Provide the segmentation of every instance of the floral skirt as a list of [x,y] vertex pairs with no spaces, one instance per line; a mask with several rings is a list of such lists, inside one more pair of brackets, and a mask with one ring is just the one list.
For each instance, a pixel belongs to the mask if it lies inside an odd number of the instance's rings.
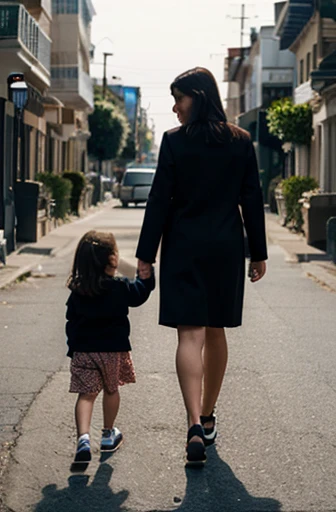
[[130,352],[103,352],[99,353],[93,352],[75,352],[72,359],[70,368],[71,374],[70,392],[87,394],[94,393],[99,393],[102,389],[111,394],[117,391],[119,386],[129,383],[135,383],[136,379],[135,372]]

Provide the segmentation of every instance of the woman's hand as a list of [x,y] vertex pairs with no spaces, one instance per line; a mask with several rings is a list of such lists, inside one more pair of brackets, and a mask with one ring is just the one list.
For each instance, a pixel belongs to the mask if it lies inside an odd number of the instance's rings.
[[147,279],[151,277],[152,271],[152,264],[145,262],[141,260],[138,260],[138,272],[140,279]]
[[250,265],[249,276],[252,283],[259,281],[265,274],[266,272],[266,261],[261,261],[259,262],[251,262]]

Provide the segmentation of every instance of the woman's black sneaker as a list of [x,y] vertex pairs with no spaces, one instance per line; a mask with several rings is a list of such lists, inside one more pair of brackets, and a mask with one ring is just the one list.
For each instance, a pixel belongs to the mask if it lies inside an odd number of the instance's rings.
[[[204,434],[202,426],[195,424],[188,431],[186,452],[186,467],[203,467],[206,461],[206,456]],[[200,437],[201,441],[189,441],[195,436]]]
[[[214,444],[215,440],[217,436],[216,421],[216,416],[213,411],[209,416],[201,416],[200,418],[202,426],[203,426],[204,434],[205,445],[208,446]],[[213,422],[213,426],[211,427],[205,427],[204,425],[209,422]]]

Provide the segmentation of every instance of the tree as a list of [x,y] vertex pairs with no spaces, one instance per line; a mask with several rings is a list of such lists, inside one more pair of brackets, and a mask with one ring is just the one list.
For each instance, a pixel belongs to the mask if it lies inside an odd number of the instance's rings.
[[291,174],[293,162],[292,158],[294,145],[304,146],[308,154],[308,174],[310,170],[310,152],[309,150],[313,133],[312,119],[313,117],[312,108],[309,103],[299,104],[293,104],[292,100],[288,98],[283,98],[272,103],[267,112],[266,116],[269,132],[283,142],[283,148],[286,154],[286,161],[287,170],[286,174]]
[[89,125],[91,136],[88,142],[88,148],[89,154],[95,157],[99,163],[99,170],[101,173],[102,162],[105,160],[110,160],[118,157],[126,146],[130,128],[126,115],[118,101],[110,93],[105,100],[101,97],[100,90],[95,89],[95,104],[93,113],[89,115]]
[[313,115],[311,106],[307,103],[296,105],[288,98],[284,98],[278,101],[274,101],[268,110],[266,118],[269,130],[272,135],[274,135],[284,142],[290,142],[293,144],[308,146],[310,145],[313,132],[313,128],[312,123]]
[[273,102],[267,112],[267,116],[266,117],[270,133],[276,136],[284,143],[289,143],[308,146],[310,145],[313,133],[312,120],[312,108],[308,103],[300,104],[293,104],[292,100],[287,98],[286,98]]

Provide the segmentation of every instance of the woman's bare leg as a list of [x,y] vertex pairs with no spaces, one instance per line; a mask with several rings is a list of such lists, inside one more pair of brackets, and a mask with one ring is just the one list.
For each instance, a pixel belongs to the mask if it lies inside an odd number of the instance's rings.
[[79,393],[75,408],[75,418],[77,430],[77,434],[78,438],[84,434],[89,434],[94,403],[98,395],[97,393],[85,394]]
[[[217,401],[221,388],[227,364],[228,356],[227,342],[224,329],[220,328],[212,328],[206,327],[206,336],[203,355],[204,369],[204,382],[202,406],[202,415],[209,416],[212,412]],[[211,423],[204,425],[207,427],[212,427]]]
[[205,341],[205,327],[183,326],[178,326],[178,346],[176,354],[176,368],[181,390],[188,416],[188,421],[189,427],[200,422],[202,389],[203,369],[202,351]]

